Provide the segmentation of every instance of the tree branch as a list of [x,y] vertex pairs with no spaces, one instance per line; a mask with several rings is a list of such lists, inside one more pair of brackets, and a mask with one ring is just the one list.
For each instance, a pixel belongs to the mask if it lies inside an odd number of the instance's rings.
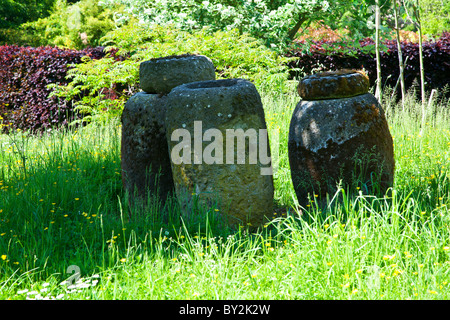
[[298,20],[296,24],[293,28],[289,30],[288,35],[288,37],[290,40],[294,40],[295,36],[303,23],[307,20],[304,16],[300,15],[299,14]]

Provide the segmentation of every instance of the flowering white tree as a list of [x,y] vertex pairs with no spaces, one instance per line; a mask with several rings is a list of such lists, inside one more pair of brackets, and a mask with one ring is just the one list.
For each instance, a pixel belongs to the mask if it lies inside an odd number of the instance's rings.
[[[327,14],[332,14],[331,7],[337,8],[340,2],[344,3],[348,0],[335,1],[327,0],[103,0],[98,3],[111,7],[118,4],[123,5],[128,13],[138,18],[140,22],[148,25],[157,24],[161,25],[172,24],[184,30],[198,29],[208,25],[214,31],[218,30],[237,29],[242,32],[246,32],[257,38],[265,40],[267,44],[278,45],[286,41],[293,40],[297,32],[305,22],[312,21],[322,18]],[[117,16],[118,19],[124,19],[124,16]]]

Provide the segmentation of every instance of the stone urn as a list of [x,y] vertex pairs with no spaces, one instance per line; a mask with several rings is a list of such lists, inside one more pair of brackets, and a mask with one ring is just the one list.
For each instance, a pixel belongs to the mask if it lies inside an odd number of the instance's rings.
[[141,87],[144,91],[133,95],[125,104],[121,119],[122,123],[121,154],[122,179],[124,188],[129,194],[132,200],[136,199],[135,195],[146,203],[147,195],[157,195],[164,201],[174,190],[169,153],[166,138],[166,132],[165,119],[167,107],[167,95],[172,89],[180,84],[203,80],[215,80],[215,74],[214,66],[209,58],[199,55],[181,55],[154,59],[142,62],[139,69]]
[[314,199],[326,204],[327,196],[331,199],[340,186],[351,193],[361,191],[366,194],[384,195],[393,182],[395,164],[393,150],[393,142],[383,109],[373,95],[368,93],[369,79],[362,72],[351,70],[341,70],[332,72],[325,72],[305,77],[299,82],[298,92],[302,99],[297,105],[292,116],[289,130],[288,147],[291,176],[299,204],[305,208]]
[[242,79],[220,80],[195,82],[175,87],[168,96],[168,106],[166,116],[166,132],[176,193],[184,216],[191,216],[199,208],[209,210],[215,208],[221,221],[235,229],[238,225],[260,227],[272,212],[274,188],[271,172],[271,160],[264,111],[259,94],[252,82]]

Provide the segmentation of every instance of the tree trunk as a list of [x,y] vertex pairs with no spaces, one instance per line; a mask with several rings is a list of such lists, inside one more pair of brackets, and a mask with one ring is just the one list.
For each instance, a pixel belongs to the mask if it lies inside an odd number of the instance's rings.
[[399,75],[401,92],[402,102],[402,108],[404,112],[405,95],[406,95],[405,89],[404,74],[404,67],[402,55],[401,43],[399,31],[398,15],[397,0],[394,0],[393,4],[394,12],[395,26],[397,43],[398,53],[399,66],[400,76]]
[[419,54],[420,72],[421,90],[422,104],[424,105],[426,104],[425,87],[424,71],[423,54],[423,47],[422,38],[423,34],[422,33],[420,17],[419,8],[417,8],[417,21],[418,25],[419,45]]
[[382,96],[381,81],[381,71],[380,50],[380,11],[379,0],[376,0],[375,3],[376,3],[375,12],[375,19],[376,29],[375,40],[376,60],[377,74],[376,87],[375,96],[381,105]]
[[421,129],[420,133],[422,134],[424,128],[426,116],[426,102],[425,89],[424,68],[423,59],[422,38],[422,34],[420,14],[419,9],[420,11],[420,4],[419,0],[416,1],[418,2],[413,5],[414,14],[416,21],[416,25],[418,29],[419,43],[419,53],[420,73],[421,91],[422,113],[422,118]]
[[301,16],[300,15],[296,24],[293,28],[289,30],[288,35],[289,39],[291,40],[295,40],[295,37],[302,24],[306,21],[306,18]]

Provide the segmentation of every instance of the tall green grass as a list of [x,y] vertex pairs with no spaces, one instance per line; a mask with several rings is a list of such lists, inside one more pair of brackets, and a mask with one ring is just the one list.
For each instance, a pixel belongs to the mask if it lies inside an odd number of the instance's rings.
[[343,190],[339,191],[340,200],[320,214],[314,202],[307,208],[298,208],[290,176],[287,149],[289,122],[298,99],[297,94],[262,93],[271,142],[279,141],[278,167],[274,177],[275,189],[274,214],[261,229],[254,231],[243,228],[234,231],[219,227],[209,213],[199,221],[181,221],[175,200],[162,205],[157,199],[150,198],[149,208],[130,207],[122,187],[120,173],[120,123],[113,122],[105,126],[90,125],[83,128],[47,132],[40,136],[30,136],[22,132],[0,137],[0,299],[265,299],[449,299],[450,265],[450,173],[450,115],[447,102],[428,106],[425,128],[420,128],[421,116],[419,103],[410,98],[404,111],[390,100],[384,105],[394,142],[396,172],[393,190],[389,197],[378,198],[370,196],[349,197]]

